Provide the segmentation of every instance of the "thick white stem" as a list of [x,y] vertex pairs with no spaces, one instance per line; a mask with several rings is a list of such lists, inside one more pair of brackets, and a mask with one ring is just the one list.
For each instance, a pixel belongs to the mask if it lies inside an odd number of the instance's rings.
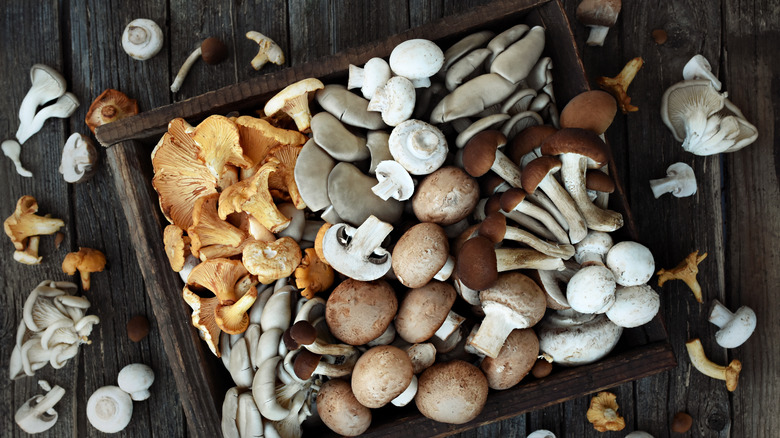
[[461,325],[465,320],[465,318],[450,310],[445,320],[442,324],[437,330],[434,334],[434,336],[443,341],[447,339],[453,333],[458,330]]
[[490,169],[498,175],[514,188],[522,188],[520,168],[514,163],[500,150],[496,150],[495,159]]
[[723,328],[727,324],[734,318],[734,314],[730,310],[717,300],[713,300],[713,302],[709,317],[709,321],[714,324],[720,328]]
[[508,318],[508,310],[502,311],[490,311],[493,309],[486,309],[486,315],[481,324],[478,330],[469,344],[478,351],[489,357],[494,358],[498,355],[506,339],[515,328],[515,324],[511,323]]
[[588,39],[586,43],[589,45],[602,46],[606,37],[608,33],[609,27],[605,26],[588,26],[591,28]]
[[418,385],[417,384],[417,377],[413,375],[410,383],[404,391],[390,402],[395,406],[402,407],[406,405],[413,400],[417,392]]
[[539,188],[546,193],[564,217],[569,226],[569,238],[571,243],[575,244],[584,239],[587,234],[587,226],[585,220],[581,214],[572,198],[553,176],[548,176],[539,184]]
[[561,154],[560,157],[562,164],[561,173],[565,187],[584,217],[589,228],[598,231],[610,232],[620,228],[623,224],[623,219],[620,213],[608,210],[603,210],[595,206],[588,197],[585,186],[585,176],[587,159],[577,155],[565,154]]
[[440,270],[435,274],[433,278],[440,281],[444,281],[448,279],[451,275],[454,269],[455,265],[455,259],[450,255],[447,260]]
[[178,92],[185,78],[193,64],[201,57],[202,53],[200,45],[196,50],[191,53],[182,66],[178,72],[170,88],[173,93]]

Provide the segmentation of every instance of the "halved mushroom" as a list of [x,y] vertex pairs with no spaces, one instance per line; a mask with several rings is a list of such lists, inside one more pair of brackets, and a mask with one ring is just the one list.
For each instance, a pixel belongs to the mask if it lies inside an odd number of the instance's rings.
[[391,267],[391,256],[381,245],[394,227],[372,215],[367,219],[356,229],[346,224],[337,224],[326,231],[322,245],[324,257],[335,270],[354,279],[364,281],[372,281],[382,277]]

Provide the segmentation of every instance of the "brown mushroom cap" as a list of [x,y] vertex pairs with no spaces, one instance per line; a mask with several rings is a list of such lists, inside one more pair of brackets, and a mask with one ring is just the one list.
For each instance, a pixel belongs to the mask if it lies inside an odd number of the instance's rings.
[[422,222],[432,222],[444,226],[451,225],[467,217],[474,209],[479,199],[479,187],[477,181],[460,168],[454,167],[442,167],[425,177],[418,186],[412,199],[412,206],[417,219]]
[[617,104],[614,98],[609,93],[599,90],[592,90],[581,93],[573,98],[561,111],[559,120],[561,128],[579,128],[586,129],[595,133],[600,134],[604,133],[611,124],[617,112]]
[[608,193],[613,193],[616,187],[614,182],[609,175],[599,170],[591,169],[586,172],[586,188],[589,190]]
[[316,401],[317,411],[324,424],[338,434],[346,436],[358,436],[367,430],[371,423],[372,415],[370,409],[359,403],[354,394],[349,383],[340,379],[332,379],[327,381],[321,386]]
[[418,379],[418,391],[415,397],[416,406],[424,416],[432,420],[452,424],[462,424],[473,420],[482,410],[487,400],[488,388],[488,380],[477,367],[461,360],[454,360],[449,362],[435,364],[424,371]]
[[201,57],[206,64],[213,65],[218,64],[228,58],[228,48],[226,44],[216,37],[209,37],[202,41],[201,46]]
[[437,224],[425,222],[413,226],[403,234],[394,247],[392,254],[392,268],[398,280],[405,286],[411,288],[420,288],[429,282],[445,264],[449,255],[449,245],[447,237],[443,228]]
[[477,290],[481,290],[486,289],[494,285],[498,278],[497,265],[497,260],[493,242],[483,236],[475,236],[468,240],[463,244],[456,260],[456,269],[458,277],[463,284],[472,289]]
[[337,286],[332,292],[326,303],[326,321],[332,334],[341,341],[351,345],[363,345],[383,334],[394,317],[399,306],[393,289],[386,281],[382,280],[367,282],[350,279],[346,279]]
[[585,129],[575,128],[563,128],[553,135],[546,139],[542,146],[541,151],[543,155],[557,155],[567,153],[572,153],[584,156],[589,158],[589,168],[599,168],[606,164],[608,160],[608,154],[605,143],[593,132]]
[[496,358],[485,357],[481,363],[480,367],[487,377],[489,388],[500,390],[511,388],[518,383],[528,374],[535,364],[539,351],[539,341],[532,328],[512,330]]
[[362,354],[355,364],[352,374],[352,390],[357,400],[364,406],[371,408],[378,408],[384,406],[404,391],[410,384],[414,375],[412,362],[406,352],[397,347],[389,345],[375,346]]
[[547,156],[542,156],[529,162],[523,170],[523,173],[521,179],[523,187],[528,193],[533,193],[544,178],[548,175],[557,172],[561,167],[561,161],[555,157]]
[[507,230],[506,217],[501,213],[496,211],[488,214],[481,224],[479,224],[479,230],[478,228],[479,235],[487,238],[494,243],[498,243],[503,240]]
[[541,146],[545,139],[555,133],[557,129],[549,125],[534,125],[524,129],[513,138],[507,145],[504,151],[505,155],[516,164],[520,163],[523,156],[531,152],[537,147]]
[[501,194],[500,199],[500,209],[506,212],[510,212],[514,210],[517,205],[525,201],[527,194],[524,190],[517,188],[512,188]]
[[497,148],[506,144],[507,140],[503,133],[497,130],[485,130],[472,137],[463,149],[463,160],[464,168],[472,177],[480,177],[489,171],[495,160]]
[[449,284],[434,280],[421,287],[409,290],[400,305],[395,322],[395,326],[397,333],[401,338],[410,343],[417,343],[425,341],[431,338],[444,322],[457,296],[455,289]]

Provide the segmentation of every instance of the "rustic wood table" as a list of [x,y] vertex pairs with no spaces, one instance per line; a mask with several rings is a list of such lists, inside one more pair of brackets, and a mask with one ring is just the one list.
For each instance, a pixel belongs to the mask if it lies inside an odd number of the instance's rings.
[[[646,61],[628,92],[640,111],[618,117],[607,134],[643,241],[652,250],[658,267],[673,267],[694,249],[709,253],[698,273],[706,303],[700,306],[681,281],[661,287],[662,311],[679,366],[671,371],[613,388],[627,422],[626,430],[604,436],[623,436],[630,430],[644,430],[659,438],[673,435],[668,425],[676,412],[687,411],[694,419],[689,437],[768,437],[780,434],[780,341],[780,303],[773,295],[780,280],[780,191],[775,126],[780,116],[780,68],[775,47],[780,37],[780,2],[768,0],[754,2],[683,0],[659,2],[626,2],[603,47],[584,46],[588,30],[573,18],[578,1],[564,2],[589,78],[616,75],[628,60],[639,55]],[[100,386],[116,383],[117,371],[133,361],[149,364],[157,373],[150,400],[135,403],[133,420],[122,436],[187,436],[186,421],[163,347],[133,250],[127,224],[113,188],[111,170],[103,164],[88,182],[71,186],[58,173],[62,145],[72,132],[90,134],[83,121],[90,102],[106,88],[116,88],[137,99],[142,111],[175,102],[278,69],[272,65],[257,73],[249,64],[258,47],[243,36],[247,30],[258,30],[279,42],[291,66],[461,12],[486,1],[407,0],[391,1],[243,0],[231,2],[164,0],[129,2],[113,0],[16,2],[1,0],[0,9],[0,139],[12,138],[18,126],[17,110],[30,85],[29,67],[40,62],[61,71],[82,105],[70,119],[52,119],[23,145],[21,159],[34,177],[19,177],[9,159],[0,158],[0,208],[5,219],[23,194],[37,198],[41,212],[65,220],[64,239],[58,248],[49,236],[40,241],[41,265],[21,265],[12,259],[13,245],[2,237],[0,313],[0,368],[7,370],[26,295],[43,279],[69,280],[59,267],[65,254],[86,246],[104,251],[108,261],[106,272],[93,275],[91,290],[86,293],[101,321],[77,356],[61,369],[43,368],[33,377],[0,380],[0,437],[24,436],[13,420],[15,410],[29,398],[42,392],[37,382],[41,378],[68,390],[57,406],[60,421],[43,436],[100,436],[85,418],[87,397]],[[685,153],[662,122],[658,112],[664,89],[681,79],[682,65],[697,52],[708,58],[732,100],[759,129],[758,142],[734,154],[700,157]],[[584,418],[590,398],[585,397],[481,427],[459,436],[516,437],[544,427],[563,437],[601,436]],[[707,321],[709,303],[715,297],[733,309],[747,304],[759,315],[757,331],[742,347],[726,351],[714,342],[715,327]],[[126,24],[134,18],[151,18],[163,28],[166,43],[158,56],[145,62],[133,61],[121,48],[120,37]],[[737,391],[728,393],[723,382],[705,377],[690,366],[684,341],[700,336],[710,359],[721,364],[737,357],[744,364]],[[179,93],[171,94],[168,87],[180,64],[203,38],[219,36],[230,47],[231,57],[220,65],[195,64]],[[679,160],[693,166],[699,183],[696,195],[680,199],[667,195],[654,200],[647,181],[663,176],[668,165]],[[124,329],[128,319],[145,314],[152,320],[151,335],[138,343],[130,342]],[[665,29],[669,39],[661,45],[650,35],[654,29]]]

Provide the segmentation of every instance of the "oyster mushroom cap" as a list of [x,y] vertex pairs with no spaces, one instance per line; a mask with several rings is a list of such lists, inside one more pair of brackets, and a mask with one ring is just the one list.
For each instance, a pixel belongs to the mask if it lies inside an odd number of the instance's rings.
[[59,170],[66,182],[73,183],[83,182],[91,176],[94,171],[94,166],[99,158],[93,142],[90,138],[78,133],[73,133],[67,140],[63,149],[61,162]]
[[709,80],[684,80],[673,85],[666,90],[662,98],[661,107],[661,117],[664,123],[672,132],[676,141],[695,143],[700,140],[705,131],[708,118],[722,109],[725,104],[726,93],[719,93]]
[[348,125],[373,130],[382,129],[387,128],[379,112],[368,111],[369,100],[355,94],[340,85],[330,83],[316,93],[316,100],[323,109],[333,115],[342,122]]
[[547,354],[553,359],[553,363],[565,366],[571,366],[587,364],[595,362],[607,355],[617,344],[623,329],[612,322],[604,314],[584,314],[571,310],[562,310],[550,314],[537,326],[541,353]]
[[490,73],[497,73],[510,82],[516,84],[521,80],[526,78],[531,70],[538,60],[541,55],[545,45],[545,32],[543,27],[539,26],[534,26],[518,40],[499,53],[493,60],[490,65]]
[[385,222],[392,223],[397,222],[403,213],[403,204],[395,199],[390,198],[385,201],[374,193],[371,188],[378,184],[378,179],[364,174],[355,165],[346,162],[339,162],[333,167],[328,177],[328,195],[333,207],[338,215],[343,221],[352,225],[360,225],[372,215]]
[[94,427],[102,432],[109,433],[115,433],[125,429],[131,420],[133,409],[133,403],[131,397],[125,392],[117,386],[104,386],[95,391],[89,398],[86,409],[88,419],[90,423]]
[[61,97],[66,93],[67,85],[65,79],[59,72],[52,68],[43,64],[34,64],[30,69],[30,77],[32,85],[22,102],[19,109],[19,119],[22,126],[31,123],[36,113],[38,107],[50,101]]
[[339,161],[354,162],[369,158],[370,152],[366,145],[366,138],[362,136],[357,135],[345,126],[334,116],[327,112],[319,112],[312,117],[311,124],[312,138],[317,146],[318,146],[334,159]]
[[162,31],[158,25],[153,21],[149,19],[139,18],[131,21],[124,29],[121,40],[123,49],[128,55],[134,59],[142,61],[152,58],[160,51],[163,45],[164,39]]

